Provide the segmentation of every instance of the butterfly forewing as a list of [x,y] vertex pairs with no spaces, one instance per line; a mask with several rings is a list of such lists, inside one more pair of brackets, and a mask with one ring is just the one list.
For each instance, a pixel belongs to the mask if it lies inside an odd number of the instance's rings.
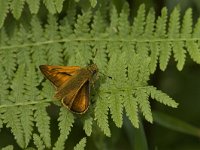
[[41,65],[40,68],[41,72],[45,75],[45,77],[51,81],[57,88],[61,86],[61,85],[69,80],[71,76],[73,76],[80,67],[76,66],[69,66],[71,67],[65,66],[55,66]]

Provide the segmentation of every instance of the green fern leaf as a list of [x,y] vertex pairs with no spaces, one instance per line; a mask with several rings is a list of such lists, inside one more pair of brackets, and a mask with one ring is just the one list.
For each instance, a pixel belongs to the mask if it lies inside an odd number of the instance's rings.
[[17,19],[19,19],[23,10],[24,5],[25,1],[26,0],[13,0],[10,5],[10,8],[12,11],[13,16]]
[[88,117],[84,120],[84,124],[83,129],[84,129],[87,136],[90,136],[92,132],[92,130],[93,118],[92,117]]
[[52,0],[52,1],[47,0],[43,0],[43,2],[46,7],[51,14],[55,14],[56,12],[55,3],[56,2]]
[[45,146],[49,148],[51,147],[51,143],[50,128],[50,118],[47,113],[46,111],[46,107],[50,104],[48,104],[42,103],[44,104],[37,105],[35,108],[34,118],[36,122],[36,125],[40,134],[40,136],[44,142]]
[[[26,64],[27,66],[30,65],[31,61],[30,56],[30,47],[22,47],[24,48],[17,49],[17,61],[18,65]],[[24,43],[29,43],[29,39],[30,35],[28,32],[28,31],[25,30],[23,26],[20,26],[20,28],[17,35],[17,39],[20,39],[18,40],[17,41],[19,45],[20,45]]]
[[[53,44],[48,44],[46,47],[47,53],[48,63],[52,65],[61,65],[63,63],[62,54],[62,49],[60,43],[55,43]],[[56,20],[56,19],[53,15],[49,15],[48,18],[48,25],[46,27],[45,34],[45,38],[49,40],[55,40],[60,38],[59,35],[58,30],[58,26]]]
[[[74,61],[76,65],[84,66],[85,65],[89,63],[89,62],[92,58],[92,54],[90,44],[89,42],[85,42],[84,40],[81,40],[80,43],[76,43],[76,49],[74,57]],[[91,11],[86,11],[88,12],[83,12],[83,14],[78,16],[74,31],[75,32],[75,36],[79,38],[79,37],[88,38],[89,36],[88,32],[90,31],[89,25],[88,25],[91,20]]]
[[192,28],[193,25],[192,24],[193,20],[192,22],[192,10],[190,7],[185,13],[184,17],[183,18],[182,26],[181,31],[181,37],[184,38],[191,38]]
[[118,19],[118,14],[116,9],[113,5],[110,9],[112,10],[108,12],[110,12],[110,25],[107,29],[107,33],[108,32],[110,36],[111,34],[114,39],[114,34],[115,36],[118,32],[118,26],[119,20],[118,22],[119,17]]
[[145,5],[144,4],[140,5],[140,6],[137,12],[137,15],[134,19],[133,25],[132,28],[132,36],[136,39],[138,39],[141,35],[142,37],[143,31],[144,33],[145,18]]
[[27,101],[34,101],[39,99],[39,95],[40,93],[38,89],[37,90],[38,82],[38,77],[36,73],[35,68],[32,63],[28,68],[27,74],[25,80],[24,78],[25,82],[25,96]]
[[5,111],[5,109],[0,109],[0,132],[2,127],[3,129],[3,114]]
[[[32,20],[31,21],[31,32],[32,36],[31,39],[32,41],[37,43],[40,42],[44,41],[44,35],[43,37],[44,32],[38,19],[37,16],[33,16]],[[35,66],[36,67],[37,67],[42,64],[47,64],[46,48],[43,46],[38,47],[40,48],[36,47],[32,47],[31,49],[32,53],[32,61],[34,62]]]
[[160,54],[160,59],[159,57],[160,65],[160,69],[163,71],[166,69],[168,62],[170,58],[171,52],[171,47],[170,42],[161,42],[160,45],[160,51],[161,49]]
[[33,137],[34,143],[36,146],[38,150],[44,150],[45,148],[44,144],[40,136],[36,134],[33,134]]
[[64,0],[55,0],[55,6],[58,13],[60,13],[62,11],[63,5]]
[[[159,61],[160,69],[164,71],[166,69],[171,53],[171,51],[170,42],[165,41],[161,41],[160,43],[159,41],[159,46],[158,46],[160,53],[159,57]],[[156,38],[166,38],[166,27],[167,23],[166,25],[167,19],[167,11],[166,7],[164,7],[161,12],[161,16],[159,17],[158,18],[156,22],[156,26],[155,35]]]
[[12,90],[10,94],[9,100],[13,102],[24,102],[24,91],[25,93],[24,87],[25,89],[24,82],[25,71],[25,67],[26,66],[23,65],[19,66],[19,67],[15,75],[15,77],[12,82],[11,88]]
[[188,52],[193,60],[199,64],[200,62],[200,52],[199,48],[198,43],[197,43],[193,41],[186,41],[186,45]]
[[133,97],[133,93],[130,91],[126,91],[125,94],[124,106],[126,111],[126,114],[134,127],[139,128],[139,124],[138,111],[137,101],[136,98]]
[[7,74],[9,80],[13,77],[14,73],[14,72],[16,69],[16,51],[13,49],[3,49],[5,50],[1,50],[2,64],[5,69],[6,73],[6,76]]
[[151,98],[154,99],[159,102],[164,104],[165,105],[172,107],[177,108],[178,104],[179,103],[177,103],[171,98],[166,94],[158,90],[154,87],[151,86],[146,89],[150,94]]
[[9,90],[8,92],[9,84],[9,80],[7,78],[5,71],[1,66],[0,68],[0,75],[1,79],[0,77],[0,83],[4,86],[0,86],[0,104],[1,104],[5,103],[8,98]]
[[180,24],[180,13],[178,8],[174,8],[174,9],[170,16],[169,25],[168,37],[173,39],[175,38],[179,38]]
[[159,45],[156,41],[155,43],[150,43],[151,55],[150,54],[151,59],[150,64],[150,72],[153,73],[155,72],[157,65],[157,64],[159,53],[160,48],[159,50]]
[[[169,26],[168,37],[172,39],[176,39],[179,38],[180,34],[179,35],[180,29],[180,13],[178,9],[179,8],[175,8],[171,14],[170,17]],[[178,70],[182,70],[183,67],[185,62],[185,54],[186,52],[184,48],[182,47],[184,47],[184,43],[181,41],[175,41],[171,43],[172,45],[173,50],[175,59],[175,61],[179,62],[177,64],[177,66]]]
[[86,145],[86,138],[84,138],[86,137],[82,138],[79,142],[74,148],[74,150],[84,150],[84,149]]
[[161,16],[159,16],[156,22],[155,37],[166,38],[166,27],[167,23],[166,25],[167,19],[167,14],[168,16],[167,12],[167,8],[165,6],[163,9],[162,7]]
[[155,11],[153,9],[149,9],[151,10],[149,11],[146,19],[146,23],[145,30],[143,35],[144,37],[149,39],[154,37],[153,36],[153,35],[155,31],[154,32],[155,28]]
[[152,112],[151,111],[150,104],[148,99],[149,95],[148,95],[147,91],[141,89],[136,91],[135,92],[136,98],[140,109],[141,109],[142,114],[144,115],[145,119],[151,123],[153,122]]
[[37,14],[40,6],[40,0],[26,0],[26,2],[29,6],[29,8],[32,14]]
[[127,3],[125,3],[119,17],[118,22],[119,20],[118,26],[119,36],[122,38],[127,38],[128,35],[130,35],[130,24],[128,20],[128,17],[130,16],[128,16],[130,12],[129,7]]
[[109,62],[107,72],[108,70],[108,75],[112,77],[112,81],[109,82],[108,89],[112,89],[108,92],[110,92],[109,96],[108,94],[110,113],[111,111],[112,116],[111,116],[117,127],[121,127],[122,125],[122,121],[123,103],[124,99],[123,96],[123,92],[121,92],[118,90],[116,89],[123,89],[124,85],[125,85],[127,80],[126,75],[126,69],[127,67],[125,59],[125,53],[121,54],[121,57],[118,58],[117,55],[113,55],[110,60]]
[[13,145],[9,145],[7,146],[2,148],[2,150],[13,150],[14,149]]
[[[95,109],[95,118],[97,121],[98,126],[99,126],[106,136],[111,136],[111,135],[108,122],[108,107],[107,94],[102,92],[103,93],[99,92],[99,97],[98,95]],[[104,89],[103,86],[102,89]]]
[[101,72],[105,72],[106,71],[105,69],[107,64],[107,60],[106,47],[106,42],[95,42],[95,44],[93,50],[95,53],[94,62],[98,67],[99,70],[101,70]]
[[9,1],[1,0],[0,1],[0,5],[1,3],[0,8],[0,28],[3,26],[5,18],[6,18],[8,11],[9,5]]
[[61,107],[59,116],[58,121],[59,121],[59,125],[60,135],[56,143],[55,144],[54,150],[58,150],[65,149],[65,142],[67,139],[73,125],[74,121],[74,117],[72,113],[69,111],[65,109],[67,108]]
[[106,28],[106,24],[105,20],[102,15],[102,14],[98,9],[95,13],[92,25],[91,24],[92,31],[91,29],[91,34],[92,34],[94,38],[98,36],[100,36],[101,38],[102,34],[103,33],[104,33]]
[[25,145],[24,147],[27,147],[32,137],[33,125],[33,108],[30,104],[30,106],[20,106],[18,109],[19,112],[20,110],[20,114],[19,115],[22,127]]
[[194,30],[192,36],[194,38],[199,38],[200,36],[200,17],[195,25]]
[[12,132],[17,143],[21,148],[25,148],[24,134],[23,131],[22,125],[20,121],[19,115],[20,113],[18,109],[18,107],[14,107],[12,108],[7,108],[3,116],[4,121],[3,121],[6,125],[7,128],[11,128],[11,132]]
[[177,42],[172,42],[173,51],[174,53],[175,61],[178,61],[177,65],[177,69],[180,71],[182,70],[185,62],[185,60],[186,54],[185,56],[186,50],[184,48],[184,43],[181,41],[175,41]]
[[76,3],[74,0],[70,0],[69,2],[68,0],[67,14],[67,18],[69,22],[70,25],[74,25],[76,16],[77,15],[76,12],[76,8],[77,4]]
[[74,31],[77,37],[88,37],[90,29],[88,24],[90,23],[92,14],[91,11],[86,11],[88,12],[83,12],[83,13],[82,15],[78,15],[77,21],[75,25],[75,29]]

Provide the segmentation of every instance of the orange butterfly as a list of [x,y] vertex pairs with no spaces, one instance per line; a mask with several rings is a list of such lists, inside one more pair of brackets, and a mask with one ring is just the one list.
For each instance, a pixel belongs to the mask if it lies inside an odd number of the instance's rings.
[[96,64],[95,64],[90,65],[90,66],[82,68],[78,66],[55,66],[43,65],[39,66],[40,69],[47,79],[51,81],[56,88],[57,92],[56,90],[55,98],[60,99],[63,105],[73,112],[80,114],[84,113],[88,110],[89,105],[90,83],[93,77],[97,74],[98,70]]

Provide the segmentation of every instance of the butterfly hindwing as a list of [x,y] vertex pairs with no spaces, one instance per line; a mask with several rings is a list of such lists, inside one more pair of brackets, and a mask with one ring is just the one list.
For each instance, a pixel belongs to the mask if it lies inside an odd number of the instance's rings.
[[88,109],[89,105],[89,91],[90,93],[89,81],[86,81],[81,87],[75,94],[73,100],[72,102],[71,100],[66,97],[62,99],[62,102],[64,106],[66,106],[72,111],[76,113],[83,113]]
[[41,64],[40,69],[47,79],[49,79],[57,88],[61,86],[61,85],[69,80],[71,76],[73,76],[80,67],[78,66],[69,66],[71,67],[65,66],[54,66],[42,65]]

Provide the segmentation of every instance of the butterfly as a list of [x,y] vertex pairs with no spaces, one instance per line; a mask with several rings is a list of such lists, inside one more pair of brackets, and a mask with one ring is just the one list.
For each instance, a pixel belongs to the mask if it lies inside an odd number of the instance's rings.
[[96,64],[93,64],[82,68],[78,66],[60,66],[40,65],[39,67],[41,71],[47,79],[51,81],[55,87],[56,88],[56,92],[54,97],[61,100],[62,104],[68,108],[70,110],[75,113],[81,114],[85,113],[88,109],[89,105],[90,85],[94,78],[97,74],[98,73],[98,69]]

